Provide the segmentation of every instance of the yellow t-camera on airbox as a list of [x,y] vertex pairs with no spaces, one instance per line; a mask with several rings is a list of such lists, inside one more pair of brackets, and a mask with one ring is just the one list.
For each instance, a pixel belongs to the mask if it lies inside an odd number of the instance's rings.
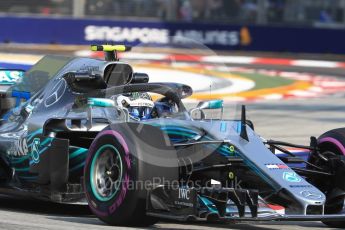
[[105,55],[105,60],[108,61],[118,61],[117,52],[124,52],[131,51],[132,47],[131,46],[121,45],[91,45],[91,50],[94,51],[104,51]]

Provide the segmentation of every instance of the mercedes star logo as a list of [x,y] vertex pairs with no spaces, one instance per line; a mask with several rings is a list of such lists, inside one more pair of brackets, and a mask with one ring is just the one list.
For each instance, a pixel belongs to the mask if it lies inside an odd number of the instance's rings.
[[303,196],[306,198],[315,200],[319,200],[324,196],[319,193],[317,193],[309,191],[305,190],[307,191],[302,191],[301,194]]

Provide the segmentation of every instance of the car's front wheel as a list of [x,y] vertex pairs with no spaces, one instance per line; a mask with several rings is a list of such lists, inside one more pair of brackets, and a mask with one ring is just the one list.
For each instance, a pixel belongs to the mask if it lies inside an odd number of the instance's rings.
[[[167,168],[151,164],[145,161],[145,148],[142,146],[137,146],[140,141],[141,136],[137,132],[138,128],[138,124],[120,124],[116,125],[112,125],[98,134],[90,147],[84,170],[84,184],[87,201],[93,213],[103,221],[111,225],[142,226],[148,226],[157,222],[157,219],[146,215],[146,203],[147,193],[150,188],[146,187],[146,183],[156,178],[163,178],[168,180],[177,179],[177,168]],[[162,142],[162,133],[158,129],[151,126],[144,126],[142,134],[146,137],[143,143],[155,147],[154,150],[161,151],[164,157],[164,152],[169,146]],[[147,138],[148,136],[154,138]]]
[[85,168],[84,180],[86,195],[89,205],[94,214],[98,216],[103,221],[111,225],[131,225],[142,226],[154,224],[157,220],[145,215],[145,200],[141,199],[135,189],[130,188],[130,183],[136,180],[136,175],[138,172],[138,164],[134,164],[133,158],[129,152],[127,144],[121,134],[112,130],[108,130],[99,134],[90,149]]
[[[326,172],[335,175],[327,178],[323,177],[317,177],[312,180],[312,183],[317,186],[320,190],[326,194],[325,214],[337,214],[341,213],[344,209],[345,187],[345,182],[344,178],[345,174],[345,128],[331,130],[325,133],[318,138],[318,145],[319,151],[323,158],[312,156],[309,160],[309,162],[317,166]],[[323,221],[323,223],[331,227],[340,228],[345,228],[345,221]]]

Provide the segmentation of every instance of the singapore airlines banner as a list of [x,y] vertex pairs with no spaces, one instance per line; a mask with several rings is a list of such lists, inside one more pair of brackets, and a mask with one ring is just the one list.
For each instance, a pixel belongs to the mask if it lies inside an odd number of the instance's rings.
[[212,49],[229,50],[242,50],[263,51],[286,52],[331,53],[340,53],[345,54],[345,31],[333,29],[299,28],[291,28],[237,25],[215,24],[180,23],[125,21],[60,18],[6,17],[0,17],[0,42],[5,43],[9,42],[22,43],[51,44],[79,44],[122,43],[130,45],[145,44],[152,44],[160,46],[181,43],[187,40],[192,40],[205,45]]

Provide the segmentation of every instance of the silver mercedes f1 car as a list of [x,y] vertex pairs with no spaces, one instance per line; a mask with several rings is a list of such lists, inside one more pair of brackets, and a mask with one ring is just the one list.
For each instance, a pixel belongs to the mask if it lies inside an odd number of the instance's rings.
[[[187,110],[182,100],[193,94],[190,86],[176,83],[149,83],[149,76],[144,73],[135,73],[131,65],[118,61],[117,52],[130,50],[127,46],[95,45],[92,50],[105,52],[105,60],[56,56],[45,56],[28,71],[4,69],[0,72],[7,80],[1,83],[1,108],[2,118],[0,128],[0,193],[21,196],[29,196],[54,202],[65,203],[86,202],[96,216],[110,225],[125,225],[148,226],[161,219],[170,219],[182,221],[255,221],[268,220],[321,221],[330,226],[345,227],[344,197],[345,193],[345,128],[328,131],[319,138],[311,137],[310,147],[265,139],[255,133],[253,123],[246,119],[246,107],[241,107],[241,117],[237,120],[209,117],[207,111],[217,109],[222,116],[223,100],[202,101],[193,109]],[[287,147],[301,148],[298,154],[292,153]]]

